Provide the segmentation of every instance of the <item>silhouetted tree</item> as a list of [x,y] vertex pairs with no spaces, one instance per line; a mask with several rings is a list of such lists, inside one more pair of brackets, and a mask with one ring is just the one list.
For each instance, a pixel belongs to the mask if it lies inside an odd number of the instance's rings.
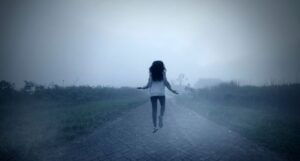
[[24,81],[25,84],[22,90],[24,93],[29,94],[33,94],[35,90],[36,84],[34,82],[30,81]]
[[14,86],[14,84],[4,80],[1,80],[0,83],[0,103],[7,102],[13,100],[14,97],[16,92]]

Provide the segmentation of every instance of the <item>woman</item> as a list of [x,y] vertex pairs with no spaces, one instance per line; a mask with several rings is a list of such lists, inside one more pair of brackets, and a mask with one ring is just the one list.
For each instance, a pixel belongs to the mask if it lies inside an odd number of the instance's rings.
[[152,116],[154,128],[154,132],[158,131],[157,124],[157,100],[159,100],[161,106],[159,120],[159,127],[162,128],[163,126],[163,117],[165,109],[165,86],[172,92],[175,94],[178,94],[177,91],[173,90],[166,77],[166,70],[164,65],[162,61],[154,61],[149,69],[149,77],[147,85],[143,87],[138,87],[138,89],[145,89],[150,88],[149,92],[151,97],[150,98],[152,106]]

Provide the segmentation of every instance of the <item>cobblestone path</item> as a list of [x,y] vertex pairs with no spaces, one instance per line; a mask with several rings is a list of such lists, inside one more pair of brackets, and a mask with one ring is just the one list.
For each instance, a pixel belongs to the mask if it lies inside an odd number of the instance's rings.
[[236,133],[231,131],[204,118],[187,108],[175,105],[171,100],[166,101],[166,111],[164,121],[164,127],[155,133],[152,133],[151,109],[150,101],[143,105],[125,114],[116,120],[109,123],[98,129],[93,133],[85,137],[79,139],[73,142],[68,146],[55,149],[55,151],[45,156],[44,160],[58,161],[112,161],[123,160],[127,161],[135,160],[146,161],[154,160],[161,161],[178,160],[187,161],[191,160],[198,161],[218,161],[278,161],[283,160],[276,154],[248,140]]

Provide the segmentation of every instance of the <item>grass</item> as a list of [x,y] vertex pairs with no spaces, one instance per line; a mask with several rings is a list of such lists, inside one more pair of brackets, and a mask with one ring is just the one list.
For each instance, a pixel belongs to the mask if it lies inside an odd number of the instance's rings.
[[86,134],[91,132],[103,124],[119,116],[124,112],[144,102],[142,101],[135,102],[132,100],[116,100],[112,101],[99,101],[91,102],[83,104],[75,105],[69,108],[64,109],[59,117],[63,126],[60,127],[61,131],[60,138],[65,141],[72,140],[77,137],[83,134]]
[[91,101],[82,103],[70,104],[66,104],[52,100],[31,100],[1,105],[0,110],[1,117],[0,118],[0,160],[39,160],[39,153],[44,151],[50,148],[62,146],[77,138],[93,132],[96,129],[102,126],[106,123],[116,118],[125,112],[144,103],[147,99],[135,98],[120,99],[114,98],[114,99],[95,101]]
[[196,98],[186,97],[184,98],[177,98],[178,102],[187,107],[195,111],[201,115],[217,123],[237,132],[251,140],[252,140],[263,146],[264,146],[284,156],[290,160],[295,160],[299,159],[300,142],[300,133],[299,126],[300,128],[299,113],[298,109],[291,110],[290,108],[280,107],[276,107],[265,104],[256,104],[258,105],[253,104],[249,105],[236,103],[227,103],[214,101],[199,97]]

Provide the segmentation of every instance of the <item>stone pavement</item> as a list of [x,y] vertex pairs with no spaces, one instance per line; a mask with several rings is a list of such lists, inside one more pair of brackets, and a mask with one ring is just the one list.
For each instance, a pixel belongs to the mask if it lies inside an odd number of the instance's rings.
[[55,151],[50,154],[44,156],[43,160],[52,161],[112,161],[119,160],[130,161],[135,160],[146,161],[150,160],[165,161],[175,161],[179,160],[186,161],[192,160],[199,161],[253,161],[279,161],[283,160],[280,156],[250,141],[236,133],[212,122],[200,116],[188,108],[178,106],[169,98],[166,103],[166,111],[164,121],[164,127],[155,133],[152,133],[151,106],[150,101],[143,105],[126,113],[118,119],[113,121],[98,129],[93,133],[85,137],[83,137],[73,142],[68,146],[55,149]]

